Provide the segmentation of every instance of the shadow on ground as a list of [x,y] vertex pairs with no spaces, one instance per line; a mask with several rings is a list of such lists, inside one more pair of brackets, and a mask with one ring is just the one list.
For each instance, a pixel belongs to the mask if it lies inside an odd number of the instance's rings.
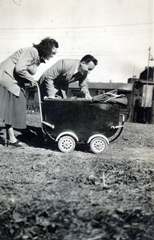
[[[55,151],[59,151],[57,142],[56,142],[49,137],[44,135],[40,127],[29,126],[29,124],[26,129],[27,130],[20,130],[20,134],[17,136],[18,140],[19,140],[24,143],[30,147],[38,148],[42,148],[49,149]],[[83,143],[77,143],[75,149],[76,151],[89,152],[89,147],[87,144]]]

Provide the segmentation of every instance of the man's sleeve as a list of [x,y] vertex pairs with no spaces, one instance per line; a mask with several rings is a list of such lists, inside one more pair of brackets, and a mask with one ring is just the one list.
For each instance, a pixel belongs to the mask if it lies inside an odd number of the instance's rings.
[[86,77],[84,80],[79,82],[79,85],[81,89],[81,92],[84,94],[89,93],[90,94],[88,87],[88,80]]
[[55,92],[54,89],[54,82],[53,82],[59,75],[63,73],[63,60],[60,60],[58,61],[52,66],[43,74],[43,78],[45,79],[45,83],[46,91],[48,96],[52,96],[53,94],[53,97]]

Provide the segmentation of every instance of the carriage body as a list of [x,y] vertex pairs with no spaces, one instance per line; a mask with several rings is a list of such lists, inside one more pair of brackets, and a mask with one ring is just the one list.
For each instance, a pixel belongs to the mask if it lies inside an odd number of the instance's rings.
[[[95,153],[102,152],[103,148],[105,150],[111,139],[114,140],[114,137],[117,131],[119,131],[119,124],[120,108],[119,104],[112,103],[94,102],[84,99],[53,99],[47,98],[42,104],[42,110],[43,120],[42,129],[44,133],[54,140],[58,142],[63,136],[64,142],[59,144],[60,150],[64,152],[71,151],[71,147],[68,146],[71,138],[76,142],[84,142],[90,144],[94,137],[98,139],[96,141],[98,150],[93,149],[94,145],[92,143],[91,150]],[[101,141],[103,137],[103,146],[105,143],[105,147],[101,148]],[[66,149],[61,148],[61,144],[66,145]],[[75,149],[74,142],[70,143]],[[120,127],[121,131],[123,123]],[[70,138],[66,140],[67,136]]]

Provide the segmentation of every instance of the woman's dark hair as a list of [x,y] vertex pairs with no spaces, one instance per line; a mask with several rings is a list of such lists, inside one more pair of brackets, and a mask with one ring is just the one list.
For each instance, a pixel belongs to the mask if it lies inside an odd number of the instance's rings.
[[88,54],[89,55],[85,55],[80,61],[81,62],[85,61],[83,62],[88,63],[91,61],[96,65],[98,64],[97,58],[96,60],[92,55]]
[[48,37],[44,39],[38,44],[33,44],[33,48],[34,47],[38,50],[40,58],[46,59],[51,55],[53,47],[54,47],[58,48],[59,46],[58,42],[54,39]]

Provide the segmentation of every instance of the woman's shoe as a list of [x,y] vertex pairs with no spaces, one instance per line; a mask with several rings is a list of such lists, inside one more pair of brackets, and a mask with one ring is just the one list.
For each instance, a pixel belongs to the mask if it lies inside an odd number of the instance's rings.
[[8,146],[17,147],[22,147],[23,148],[24,147],[22,143],[18,140],[15,142],[11,142],[8,140],[7,140],[6,144],[7,148]]

